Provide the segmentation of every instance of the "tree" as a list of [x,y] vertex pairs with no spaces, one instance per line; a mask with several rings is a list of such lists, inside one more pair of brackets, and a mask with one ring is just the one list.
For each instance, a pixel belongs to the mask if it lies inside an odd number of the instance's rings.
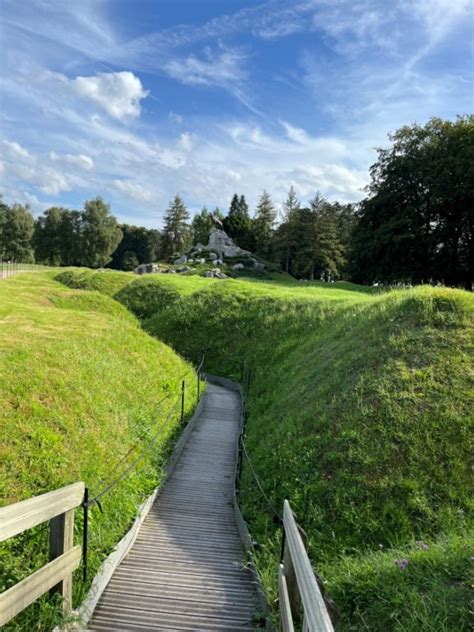
[[186,221],[189,219],[189,214],[185,205],[179,195],[176,195],[173,201],[171,202],[164,219],[163,240],[163,257],[169,257],[175,254],[183,253],[189,241],[190,233],[190,229]]
[[[159,230],[125,224],[119,225],[123,235],[122,239],[113,253],[109,266],[116,269],[129,270],[134,269],[138,264],[154,262],[158,260],[160,256],[160,235]],[[131,266],[134,261],[138,262],[132,268]]]
[[65,252],[63,237],[62,225],[65,220],[65,215],[70,212],[62,207],[51,207],[45,211],[43,215],[37,218],[35,222],[35,226],[33,238],[33,243],[35,254],[35,259],[49,265],[59,266],[63,264]]
[[276,217],[276,213],[270,195],[264,190],[259,200],[256,210],[255,217],[253,223],[253,231],[257,254],[268,258],[270,254],[273,230]]
[[310,201],[311,210],[314,215],[315,237],[313,267],[311,274],[312,279],[315,275],[321,279],[329,281],[339,277],[345,262],[343,254],[344,248],[342,243],[338,235],[337,224],[337,217],[334,206],[327,202],[320,194],[318,194]]
[[201,211],[194,216],[191,226],[193,246],[199,243],[206,246],[209,240],[209,235],[213,225],[211,214],[209,212],[206,207],[203,207]]
[[234,193],[230,206],[228,215],[224,218],[223,225],[226,232],[236,243],[239,247],[249,250],[252,248],[252,224],[247,203],[244,195],[239,196]]
[[0,198],[0,257],[5,260],[11,260],[21,262],[34,262],[34,252],[31,244],[34,230],[34,220],[29,207],[18,204],[6,205]]
[[474,115],[460,117],[454,122],[433,118],[424,126],[415,125],[403,127],[390,137],[392,147],[378,150],[378,159],[370,170],[372,181],[368,188],[369,195],[361,204],[358,223],[354,231],[352,247],[351,268],[354,280],[362,282],[406,280],[415,283],[432,280],[471,288],[474,274],[474,141]]
[[274,240],[274,251],[277,257],[281,262],[284,270],[288,273],[290,270],[291,262],[297,245],[295,231],[295,224],[297,212],[300,208],[300,202],[297,198],[295,190],[292,185],[288,192],[287,198],[283,204],[283,209],[281,214],[282,218],[282,222],[275,231]]
[[87,201],[81,216],[81,246],[80,253],[81,265],[93,268],[103,267],[111,260],[111,256],[117,247],[122,238],[122,232],[117,222],[116,218],[111,215],[110,210],[110,206],[99,197],[93,200]]

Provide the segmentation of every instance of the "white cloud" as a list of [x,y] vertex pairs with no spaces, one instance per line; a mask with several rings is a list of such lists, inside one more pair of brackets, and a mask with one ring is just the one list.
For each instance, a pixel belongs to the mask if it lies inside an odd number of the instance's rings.
[[69,165],[70,165],[89,171],[94,168],[94,164],[93,160],[89,156],[82,154],[75,155],[73,154],[59,154],[53,151],[49,154],[51,161]]
[[169,120],[174,123],[179,125],[183,123],[183,119],[184,120],[182,116],[174,112],[170,111],[169,114]]
[[30,157],[28,150],[27,150],[18,143],[6,140],[1,140],[0,145],[2,148],[2,153],[4,157],[12,160],[21,159],[26,159]]
[[246,57],[243,53],[237,50],[225,50],[220,53],[214,53],[208,47],[204,52],[204,58],[199,58],[194,55],[190,55],[184,58],[177,58],[170,61],[165,64],[164,68],[171,77],[183,83],[190,85],[215,85],[224,86],[231,83],[238,82],[245,78],[246,74],[241,66]]
[[141,109],[140,101],[148,96],[149,92],[144,89],[139,78],[129,71],[100,73],[94,76],[85,77],[79,76],[72,81],[77,93],[99,105],[111,116],[119,120],[139,117]]
[[153,197],[152,192],[147,190],[139,184],[129,181],[115,179],[111,184],[112,187],[121,192],[125,194],[129,197],[140,202],[146,202],[150,201]]

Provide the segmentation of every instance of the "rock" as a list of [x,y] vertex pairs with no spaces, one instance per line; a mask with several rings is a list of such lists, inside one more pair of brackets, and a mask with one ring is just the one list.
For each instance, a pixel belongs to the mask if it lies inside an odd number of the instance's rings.
[[187,263],[192,264],[190,263],[194,263],[194,259],[192,258],[188,258]]
[[215,278],[224,279],[230,278],[225,273],[219,272],[215,272],[214,275]]
[[212,262],[214,266],[219,265],[223,265],[223,260],[222,260],[218,258],[219,259],[216,259]]
[[187,263],[187,257],[186,255],[182,255],[173,261],[174,264],[176,265],[183,264]]
[[254,270],[258,272],[261,272],[265,270],[265,264],[255,261],[253,265]]
[[214,272],[210,270],[204,272],[204,277],[209,278],[213,278],[214,276]]
[[176,271],[175,270],[170,268],[170,269],[167,270],[167,273],[172,274],[176,274]]
[[229,237],[225,231],[218,228],[213,228],[210,233],[208,245],[207,244],[206,249],[218,252],[221,256],[225,256],[229,257],[242,255],[245,254],[249,254],[249,252],[242,249],[235,244],[233,240]]
[[204,264],[206,262],[205,258],[200,258],[196,260],[196,263],[200,264]]
[[217,254],[213,252],[209,252],[209,258],[212,260],[214,260],[218,258],[218,255]]
[[242,263],[238,263],[234,265],[233,265],[232,269],[235,270],[240,270],[244,269],[244,265]]

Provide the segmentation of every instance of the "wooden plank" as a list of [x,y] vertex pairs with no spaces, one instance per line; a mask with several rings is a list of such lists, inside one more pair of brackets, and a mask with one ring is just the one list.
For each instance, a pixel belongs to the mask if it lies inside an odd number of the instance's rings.
[[[73,547],[74,523],[74,509],[71,509],[66,512],[52,519],[50,526],[50,561],[55,559],[69,550]],[[63,610],[64,614],[68,614],[72,607],[72,574],[70,574],[52,588],[51,593],[60,593],[63,599]]]
[[158,496],[143,525],[133,548],[117,569],[101,597],[92,617],[89,629],[130,630],[156,629],[187,630],[226,630],[253,629],[252,619],[257,604],[255,583],[245,564],[232,504],[236,452],[235,448],[240,426],[240,407],[236,406],[239,397],[232,393],[221,398],[222,387],[211,386],[206,395],[206,402],[194,431],[190,435],[172,474]]
[[333,632],[334,629],[325,604],[295,520],[289,504],[288,499],[284,501],[284,514],[283,518],[286,540],[294,568],[299,590],[303,605],[305,616],[305,622],[310,632]]
[[25,608],[53,587],[60,581],[71,575],[74,570],[78,568],[81,558],[81,546],[76,546],[46,565],[0,595],[0,626],[5,624]]
[[279,598],[280,620],[280,625],[282,632],[294,632],[294,628],[289,597],[284,569],[283,565],[280,563],[279,570],[278,584],[279,588]]
[[78,482],[50,492],[16,503],[0,508],[0,542],[16,535],[26,530],[51,519],[76,507],[82,503],[85,487],[83,482]]

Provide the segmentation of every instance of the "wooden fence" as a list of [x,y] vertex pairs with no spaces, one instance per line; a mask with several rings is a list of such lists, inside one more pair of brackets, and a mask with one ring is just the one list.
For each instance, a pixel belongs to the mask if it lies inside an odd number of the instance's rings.
[[59,592],[63,598],[63,609],[66,615],[71,609],[72,601],[72,573],[79,567],[81,556],[81,546],[73,546],[74,510],[83,502],[84,492],[84,483],[79,482],[33,498],[0,508],[0,542],[47,521],[50,521],[50,562],[0,595],[0,627],[6,623],[45,593],[49,591]]
[[303,632],[333,632],[334,628],[307,553],[303,538],[292,511],[289,502],[285,499],[284,506],[283,522],[284,532],[284,545],[283,560],[279,570],[279,582],[280,625],[283,632],[294,632],[294,620],[299,620],[302,612]]

